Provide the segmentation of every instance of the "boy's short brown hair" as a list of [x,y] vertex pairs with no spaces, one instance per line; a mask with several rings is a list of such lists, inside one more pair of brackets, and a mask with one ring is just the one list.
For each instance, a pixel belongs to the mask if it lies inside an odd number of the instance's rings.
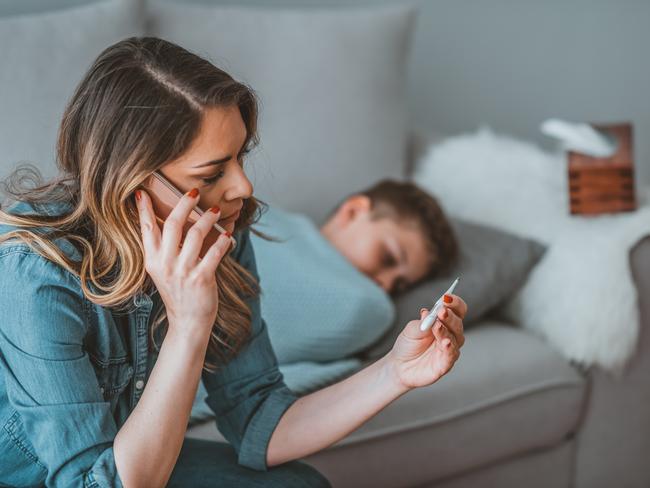
[[[374,221],[384,218],[390,218],[399,225],[414,226],[420,230],[425,240],[425,244],[430,256],[430,266],[427,273],[420,281],[424,281],[448,270],[457,260],[459,253],[459,247],[456,236],[451,225],[436,198],[419,187],[413,182],[384,179],[363,190],[347,196],[342,202],[355,195],[365,195],[370,198],[372,207],[370,218]],[[338,209],[339,203],[330,215]]]

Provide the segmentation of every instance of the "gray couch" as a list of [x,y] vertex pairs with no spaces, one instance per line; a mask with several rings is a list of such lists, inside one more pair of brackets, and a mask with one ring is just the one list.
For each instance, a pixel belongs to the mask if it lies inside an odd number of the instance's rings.
[[[141,1],[17,0],[0,5],[0,58],[3,82],[0,97],[0,142],[4,158],[0,163],[0,178],[21,158],[36,162],[46,175],[54,173],[52,145],[64,103],[92,59],[107,45],[129,35],[147,33],[169,38],[208,57],[258,90],[262,101],[261,132],[263,147],[254,157],[256,193],[265,201],[308,214],[318,223],[338,199],[381,178],[408,176],[412,161],[407,157],[410,131],[405,70],[416,11],[402,6],[333,11],[218,7],[165,6],[156,1],[146,7]],[[452,371],[433,386],[413,391],[394,402],[346,438],[307,459],[338,487],[378,486],[495,487],[650,487],[650,352],[650,237],[640,240],[629,256],[640,298],[641,332],[638,350],[623,378],[614,380],[597,368],[581,371],[540,339],[512,324],[487,319],[468,330],[461,358]],[[189,429],[188,437],[223,439],[212,422]]]
[[[630,254],[630,261],[640,298],[641,330],[638,350],[623,378],[615,380],[596,367],[583,371],[570,363],[539,339],[509,323],[494,321],[485,321],[469,329],[460,359],[449,374],[432,386],[413,391],[398,399],[346,438],[305,459],[328,477],[336,487],[399,487],[416,486],[446,488],[486,487],[581,487],[650,487],[650,468],[647,461],[650,450],[650,380],[650,240],[649,236],[639,241]],[[188,430],[189,437],[224,440],[213,423],[209,422]]]

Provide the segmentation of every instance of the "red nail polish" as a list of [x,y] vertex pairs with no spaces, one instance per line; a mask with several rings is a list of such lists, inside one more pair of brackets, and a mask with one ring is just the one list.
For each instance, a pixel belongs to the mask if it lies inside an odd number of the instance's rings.
[[136,189],[135,194],[137,201],[140,201],[141,199],[141,191]]
[[209,210],[214,213],[217,214],[219,211],[220,210],[218,206],[214,206],[209,209]]
[[196,188],[192,188],[188,193],[188,194],[191,198],[195,198],[199,193],[199,190]]
[[231,236],[231,232],[227,231],[225,233],[226,237],[230,238]]
[[443,298],[444,302],[447,303],[451,303],[453,300],[454,299],[450,296],[446,294],[445,294]]

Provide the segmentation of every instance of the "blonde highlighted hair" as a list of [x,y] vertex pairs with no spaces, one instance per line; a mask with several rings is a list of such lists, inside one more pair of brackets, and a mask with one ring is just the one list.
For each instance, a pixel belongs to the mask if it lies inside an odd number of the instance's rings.
[[[155,37],[130,37],[106,48],[96,59],[77,87],[65,110],[58,133],[57,158],[58,176],[44,183],[38,170],[30,166],[20,166],[3,182],[4,192],[13,200],[30,203],[38,212],[31,214],[11,214],[0,210],[0,223],[18,227],[0,236],[0,244],[12,238],[24,242],[35,251],[79,277],[83,293],[90,301],[101,306],[124,310],[138,292],[153,290],[153,283],[145,270],[143,245],[133,193],[150,174],[184,153],[198,134],[204,110],[213,107],[238,106],[247,131],[244,152],[250,151],[257,143],[257,98],[252,90],[206,60],[170,42]],[[250,336],[252,313],[244,300],[259,295],[259,285],[250,272],[227,254],[216,269],[220,303],[206,357],[205,368],[212,371],[237,353]],[[250,226],[258,220],[266,203],[252,197],[246,199],[236,224],[237,231],[247,229],[264,238],[270,238]],[[54,241],[60,238],[68,240],[81,254],[81,261],[72,261]],[[166,312],[163,306],[151,330],[152,339],[167,326]],[[47,214],[45,205],[65,204],[67,211],[56,215]],[[89,283],[100,292],[95,294]]]

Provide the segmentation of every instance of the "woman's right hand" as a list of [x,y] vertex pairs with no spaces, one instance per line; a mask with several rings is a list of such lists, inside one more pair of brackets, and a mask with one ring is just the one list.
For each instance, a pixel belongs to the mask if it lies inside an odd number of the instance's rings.
[[144,252],[145,269],[153,280],[166,308],[170,329],[192,337],[206,340],[209,336],[216,318],[219,303],[216,270],[230,245],[230,238],[222,233],[201,259],[199,255],[205,236],[220,216],[219,208],[214,207],[204,213],[188,230],[180,248],[183,227],[198,200],[198,193],[196,189],[185,194],[178,202],[164,223],[162,233],[156,221],[150,198],[145,190],[136,190],[136,202],[139,213]]

